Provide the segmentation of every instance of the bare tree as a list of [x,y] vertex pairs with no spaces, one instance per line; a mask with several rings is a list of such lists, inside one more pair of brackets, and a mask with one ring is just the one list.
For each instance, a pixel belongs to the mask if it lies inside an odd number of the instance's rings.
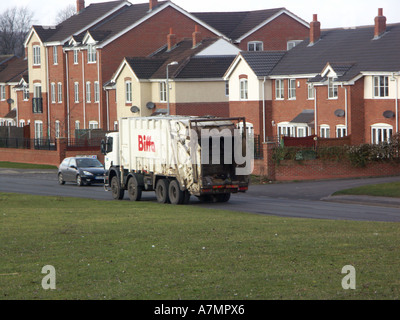
[[57,25],[61,23],[66,20],[72,16],[76,13],[76,7],[73,5],[71,4],[62,9],[58,12],[56,17],[56,21],[55,21]]
[[32,25],[33,16],[33,12],[26,7],[12,7],[0,14],[0,54],[14,54],[18,56],[24,56],[24,48],[23,44],[28,33]]

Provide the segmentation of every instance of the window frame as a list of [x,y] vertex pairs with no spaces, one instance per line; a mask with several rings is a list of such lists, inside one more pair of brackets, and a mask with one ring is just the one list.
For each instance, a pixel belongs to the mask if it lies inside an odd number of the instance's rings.
[[288,100],[296,100],[296,79],[288,79]]
[[95,46],[93,45],[88,45],[87,52],[87,58],[88,64],[92,63],[96,63],[97,61],[97,50]]
[[33,48],[33,66],[41,66],[41,47],[38,45],[34,45]]
[[392,137],[394,132],[393,130],[393,126],[392,126],[388,124],[380,123],[381,124],[377,124],[371,125],[371,144],[378,144],[386,142],[390,142],[391,137]]
[[[389,76],[373,76],[373,97],[376,98],[384,98],[384,99],[389,97]],[[384,83],[383,86],[381,80],[384,79]],[[383,95],[382,94],[382,90],[384,90]]]
[[79,103],[79,82],[75,82],[74,85],[74,101],[75,103]]
[[74,65],[78,65],[79,63],[79,51],[78,49],[74,49],[73,52],[73,61]]
[[[264,45],[263,41],[249,41],[247,45],[247,51],[256,52],[264,51]],[[252,47],[254,48],[251,48]]]
[[132,81],[130,80],[126,80],[125,83],[125,103],[128,104],[132,103],[133,98],[132,89]]
[[337,125],[336,128],[336,138],[343,138],[347,136],[347,129],[345,125]]
[[51,84],[51,103],[54,104],[56,103],[56,85],[53,81]]
[[58,65],[58,51],[57,46],[53,46],[53,63],[54,65]]
[[5,101],[6,99],[6,85],[4,84],[0,84],[0,101]]
[[308,88],[308,100],[314,100],[315,98],[314,85],[312,83],[308,83],[307,90]]
[[330,126],[328,125],[320,125],[320,138],[330,138]]
[[100,88],[99,83],[100,82],[96,81],[94,83],[94,102],[97,103],[100,101]]
[[241,79],[240,80],[240,99],[241,101],[245,101],[249,100],[248,82],[248,80],[247,78],[243,78]]
[[162,81],[160,82],[159,83],[160,100],[160,102],[167,102],[167,86],[166,81]]
[[[284,79],[276,79],[275,82],[275,99],[278,100],[284,100],[285,94],[284,95],[285,86]],[[279,92],[279,97],[278,95]]]
[[62,83],[60,82],[58,82],[57,85],[57,99],[58,103],[62,103],[63,99]]
[[333,100],[338,99],[338,85],[336,84],[334,84],[334,79],[330,77],[329,79],[328,77],[328,99]]
[[89,103],[91,102],[91,83],[92,82],[88,81],[86,83],[86,102]]

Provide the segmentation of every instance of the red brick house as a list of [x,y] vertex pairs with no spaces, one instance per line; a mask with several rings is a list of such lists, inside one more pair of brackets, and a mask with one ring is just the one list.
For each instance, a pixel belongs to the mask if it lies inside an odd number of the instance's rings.
[[[31,112],[23,117],[32,121],[32,136],[61,137],[73,137],[76,129],[100,128],[111,131],[117,118],[115,108],[107,103],[107,92],[103,88],[111,78],[125,56],[146,56],[163,47],[167,36],[172,27],[177,42],[191,37],[195,26],[204,38],[214,37],[229,40],[240,46],[250,46],[255,50],[286,49],[288,45],[292,46],[308,35],[308,27],[302,20],[283,8],[253,12],[239,13],[233,25],[230,13],[223,13],[222,24],[215,20],[215,14],[189,13],[172,2],[152,0],[141,4],[132,4],[127,1],[112,1],[85,6],[85,0],[77,0],[77,14],[55,27],[33,26],[25,42],[26,54],[29,67],[29,85]],[[222,17],[218,14],[217,21]]]
[[351,144],[370,143],[377,143],[388,140],[395,133],[399,132],[399,120],[400,62],[399,58],[400,46],[400,24],[387,24],[381,8],[373,26],[345,29],[337,29],[321,30],[316,14],[310,25],[310,37],[291,50],[279,56],[274,53],[242,53],[237,57],[225,76],[230,81],[230,90],[235,93],[230,96],[230,114],[245,116],[253,123],[255,133],[267,137],[279,137],[283,135],[302,137],[315,134],[323,138],[333,138],[351,135]]

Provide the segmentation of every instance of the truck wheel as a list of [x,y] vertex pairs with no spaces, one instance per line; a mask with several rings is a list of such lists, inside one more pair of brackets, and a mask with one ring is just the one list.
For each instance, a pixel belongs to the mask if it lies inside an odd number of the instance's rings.
[[168,203],[169,201],[169,196],[168,192],[169,188],[169,181],[166,179],[159,179],[156,185],[156,190],[155,190],[157,201],[160,203]]
[[217,202],[228,202],[230,200],[231,194],[229,193],[224,194],[216,195],[216,198]]
[[191,195],[189,191],[187,189],[186,191],[185,189],[184,194],[183,204],[189,204]]
[[180,190],[179,183],[177,180],[174,180],[170,182],[169,187],[169,197],[171,204],[177,205],[178,204],[182,204],[184,199],[184,195],[183,191]]
[[114,176],[111,181],[111,190],[112,196],[114,200],[122,200],[124,196],[124,190],[121,188],[119,180],[117,176]]
[[142,187],[139,186],[137,180],[135,176],[133,176],[129,179],[128,186],[128,194],[131,201],[140,201],[142,196]]

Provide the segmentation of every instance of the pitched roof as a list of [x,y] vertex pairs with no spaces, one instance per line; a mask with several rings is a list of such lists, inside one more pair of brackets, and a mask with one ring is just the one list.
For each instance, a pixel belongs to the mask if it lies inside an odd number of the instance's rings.
[[211,78],[209,79],[218,78],[223,78],[224,74],[231,64],[235,58],[235,56],[195,56],[186,64],[184,68],[179,71],[179,73],[174,77],[177,79],[188,79]]
[[241,54],[257,76],[260,77],[268,76],[273,69],[286,53],[286,51],[261,51],[259,52],[242,52]]
[[348,81],[353,79],[362,72],[396,72],[400,71],[400,61],[399,57],[400,47],[400,23],[388,25],[386,33],[378,39],[374,40],[374,26],[362,27],[347,29],[333,29],[322,31],[320,40],[313,45],[309,47],[309,40],[305,40],[289,51],[271,73],[272,76],[287,75],[299,75],[303,74],[310,75],[319,75],[329,62],[338,76],[338,81]]
[[234,40],[238,39],[245,34],[252,30],[265,21],[269,19],[276,14],[285,9],[286,8],[276,8],[272,9],[253,11],[231,12],[204,12],[192,13],[193,15],[202,20],[228,37]]
[[18,58],[14,60],[13,60],[8,63],[2,65],[2,70],[0,70],[0,83],[14,82],[18,82],[20,79],[16,80],[17,78],[22,77],[23,74],[27,72],[28,68],[28,64],[26,60],[22,58]]
[[43,42],[53,42],[63,41],[69,38],[70,36],[82,31],[84,29],[91,24],[96,22],[99,19],[105,16],[109,15],[120,6],[121,6],[128,1],[107,1],[109,2],[97,3],[91,4],[79,12],[55,27],[35,26],[34,27],[40,38]]

